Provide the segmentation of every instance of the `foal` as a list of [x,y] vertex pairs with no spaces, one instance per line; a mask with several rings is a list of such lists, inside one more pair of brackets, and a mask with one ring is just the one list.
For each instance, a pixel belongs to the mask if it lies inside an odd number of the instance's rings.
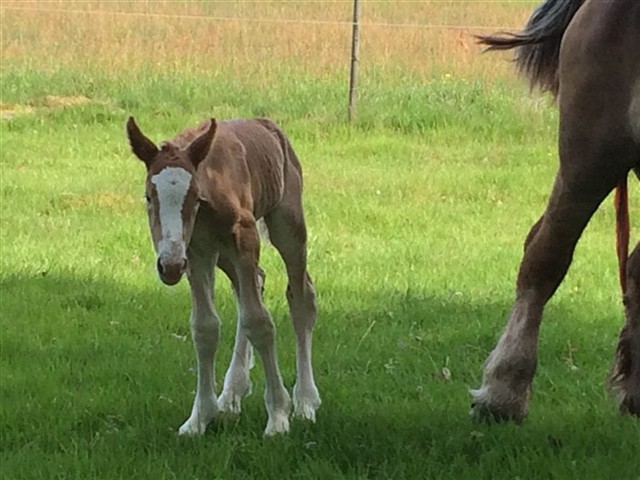
[[[265,401],[268,417],[265,435],[288,432],[291,400],[283,384],[276,357],[275,326],[262,300],[264,273],[259,266],[260,244],[256,221],[263,217],[272,242],[285,262],[288,278],[287,297],[297,342],[297,376],[293,393],[294,415],[313,421],[321,400],[314,381],[311,359],[312,330],[316,319],[316,293],[307,269],[307,235],[302,206],[302,173],[299,161],[288,139],[276,124],[266,119],[242,119],[217,122],[211,119],[185,131],[158,147],[141,132],[131,116],[125,126],[133,153],[147,166],[146,201],[152,239],[157,255],[157,270],[162,283],[175,286],[186,272],[191,289],[192,307],[190,323],[197,356],[197,389],[191,415],[179,429],[180,434],[192,435],[201,434],[220,411],[240,413],[242,398],[251,392],[249,373],[252,360],[251,344],[259,352],[266,376]],[[238,305],[238,320],[234,351],[220,398],[215,393],[214,360],[219,337],[220,321],[214,306],[213,291],[216,264],[232,282]]]

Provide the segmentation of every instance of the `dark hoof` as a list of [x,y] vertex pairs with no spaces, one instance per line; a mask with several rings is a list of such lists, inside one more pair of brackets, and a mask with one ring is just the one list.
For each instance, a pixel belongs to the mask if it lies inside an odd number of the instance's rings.
[[471,404],[470,415],[473,421],[479,423],[492,424],[496,424],[509,422],[513,422],[520,425],[526,416],[524,415],[494,408],[487,404],[479,402],[475,402]]
[[635,416],[640,418],[640,399],[634,398],[629,396],[622,399],[619,407],[622,414],[627,414]]

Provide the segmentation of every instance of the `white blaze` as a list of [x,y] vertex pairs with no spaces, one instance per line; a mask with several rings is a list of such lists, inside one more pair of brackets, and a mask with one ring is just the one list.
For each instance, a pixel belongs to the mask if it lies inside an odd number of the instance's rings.
[[160,173],[152,177],[151,181],[156,187],[159,209],[159,216],[162,234],[162,238],[157,247],[158,254],[165,253],[172,254],[172,246],[178,244],[182,246],[183,236],[183,223],[182,212],[183,206],[190,184],[192,176],[189,172],[182,168],[176,167],[168,167],[163,169]]

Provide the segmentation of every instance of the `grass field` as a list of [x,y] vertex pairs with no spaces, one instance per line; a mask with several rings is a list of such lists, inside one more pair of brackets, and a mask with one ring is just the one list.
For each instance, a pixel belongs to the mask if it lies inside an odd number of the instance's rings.
[[[482,56],[465,30],[364,27],[358,119],[353,126],[345,124],[349,27],[344,25],[220,21],[150,16],[154,13],[348,21],[350,2],[2,2],[1,139],[1,476],[6,479],[419,478],[450,479],[640,479],[640,422],[618,415],[603,386],[623,318],[617,286],[611,199],[594,217],[578,247],[570,273],[548,307],[540,341],[540,362],[529,419],[522,425],[477,426],[468,419],[469,389],[480,384],[482,363],[500,333],[509,310],[523,238],[544,207],[557,163],[555,141],[557,114],[547,98],[531,93],[511,72],[507,56]],[[305,205],[310,237],[310,269],[318,290],[319,315],[314,346],[316,378],[323,400],[316,425],[294,422],[288,437],[262,438],[266,417],[262,400],[263,376],[259,365],[253,371],[254,393],[244,401],[242,417],[213,425],[202,439],[180,439],[175,432],[188,415],[195,387],[194,354],[188,335],[189,296],[186,281],[173,288],[162,287],[156,277],[143,200],[144,167],[129,152],[122,125],[129,114],[157,141],[207,117],[270,115],[286,129],[305,168]],[[364,2],[364,23],[426,23],[505,27],[521,25],[535,2]],[[272,247],[263,248],[267,303],[277,324],[280,363],[289,389],[294,380],[294,336],[288,320],[283,269]],[[220,281],[217,300],[224,327],[216,367],[219,386],[230,357],[236,310],[228,284]],[[113,10],[141,15],[38,12],[33,9]],[[638,219],[640,208],[635,200],[630,215]],[[630,198],[640,194],[634,183]]]

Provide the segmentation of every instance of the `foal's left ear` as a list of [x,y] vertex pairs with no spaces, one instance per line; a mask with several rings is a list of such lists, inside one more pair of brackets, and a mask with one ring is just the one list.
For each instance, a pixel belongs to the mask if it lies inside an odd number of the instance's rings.
[[127,121],[126,128],[128,139],[133,153],[149,167],[154,160],[158,152],[157,146],[143,134],[137,125],[133,117],[130,116]]
[[215,119],[211,118],[209,121],[209,125],[204,132],[191,142],[186,151],[188,157],[194,166],[197,167],[206,157],[211,147],[217,128],[217,124]]

